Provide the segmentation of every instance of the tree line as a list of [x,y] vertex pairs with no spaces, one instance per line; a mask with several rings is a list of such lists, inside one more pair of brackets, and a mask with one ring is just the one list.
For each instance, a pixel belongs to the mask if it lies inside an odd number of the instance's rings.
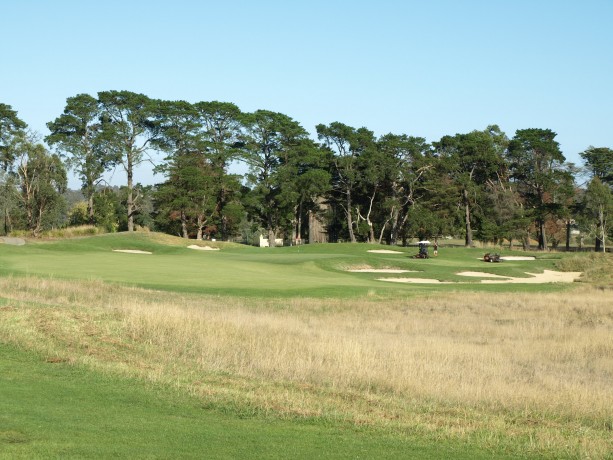
[[[613,149],[590,146],[580,154],[585,164],[580,168],[567,162],[552,130],[535,128],[517,130],[511,139],[496,124],[467,133],[446,135],[430,143],[423,137],[390,133],[378,137],[366,127],[355,128],[339,122],[316,125],[317,142],[297,120],[284,114],[266,110],[244,113],[234,103],[167,101],[128,91],[102,91],[95,97],[83,93],[67,99],[64,112],[47,124],[49,133],[44,139],[30,131],[11,106],[0,103],[0,184],[4,234],[23,229],[36,236],[48,228],[88,222],[111,231],[135,229],[136,224],[189,238],[245,239],[261,231],[266,233],[272,246],[279,236],[295,242],[307,239],[313,215],[322,222],[329,241],[362,241],[405,245],[409,239],[462,235],[466,246],[473,246],[475,240],[522,245],[526,250],[534,239],[540,249],[569,245],[573,228],[594,242],[596,250],[603,250],[612,232],[607,223],[613,212]],[[165,155],[162,163],[152,167],[161,177],[160,183],[146,187],[134,182],[134,168],[150,159],[153,152]],[[66,205],[67,169],[79,176],[84,202]],[[104,182],[105,174],[118,168],[125,174],[125,186],[112,188]],[[249,167],[245,175],[231,174],[231,163],[240,161]]]

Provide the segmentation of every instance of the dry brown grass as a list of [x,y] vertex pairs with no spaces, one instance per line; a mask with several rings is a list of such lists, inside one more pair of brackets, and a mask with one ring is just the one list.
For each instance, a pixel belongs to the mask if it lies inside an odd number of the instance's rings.
[[251,300],[161,293],[89,282],[0,278],[0,296],[9,301],[0,305],[0,333],[3,340],[41,351],[51,359],[64,359],[165,384],[172,384],[216,405],[230,405],[241,410],[265,411],[282,416],[319,416],[421,433],[429,436],[462,437],[484,444],[520,443],[527,452],[603,457],[613,450],[613,296],[611,291],[600,291],[585,286],[558,294],[449,294],[424,298],[378,302],[374,300]]

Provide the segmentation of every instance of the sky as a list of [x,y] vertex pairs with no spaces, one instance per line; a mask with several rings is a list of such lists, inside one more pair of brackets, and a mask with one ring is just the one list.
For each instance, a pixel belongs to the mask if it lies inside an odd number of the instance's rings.
[[[94,96],[101,90],[127,90],[166,100],[233,102],[246,112],[264,109],[284,113],[299,122],[315,137],[315,125],[338,121],[354,127],[366,127],[379,136],[390,132],[422,137],[432,143],[443,136],[483,129],[495,123],[511,138],[517,129],[540,128],[553,130],[567,160],[581,165],[580,153],[590,146],[613,147],[613,0],[428,0],[327,0],[292,1],[126,0],[0,0],[0,102],[11,105],[25,123],[43,136],[49,134],[45,124],[62,114],[67,98],[84,92]],[[146,184],[161,182],[148,165],[137,170],[136,180]],[[109,178],[116,186],[124,183],[126,174],[118,170]],[[74,177],[68,182],[72,189],[80,186]]]

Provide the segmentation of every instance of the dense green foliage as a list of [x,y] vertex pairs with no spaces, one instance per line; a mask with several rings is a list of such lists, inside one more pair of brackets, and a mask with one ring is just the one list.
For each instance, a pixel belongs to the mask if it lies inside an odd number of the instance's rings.
[[[603,250],[612,234],[610,225],[613,167],[611,149],[590,147],[580,154],[586,162],[583,170],[567,162],[551,129],[519,129],[511,139],[494,124],[483,130],[449,135],[430,143],[421,137],[390,133],[379,137],[365,127],[356,128],[339,122],[315,126],[319,144],[309,137],[308,131],[289,116],[266,110],[244,113],[233,103],[154,100],[144,95],[125,91],[104,91],[95,98],[84,93],[67,99],[65,112],[47,125],[51,133],[44,139],[60,156],[49,155],[10,106],[0,103],[0,181],[5,234],[22,228],[38,235],[42,229],[74,223],[90,223],[110,230],[133,230],[138,226],[191,238],[247,242],[255,234],[267,236],[272,246],[279,237],[292,244],[303,241],[338,241],[404,244],[412,238],[440,238],[448,235],[463,239],[468,248],[476,240],[495,243],[520,241],[526,250],[534,239],[540,250],[594,242],[595,250]],[[62,193],[62,168],[72,168],[81,179],[87,218],[63,208],[52,192]],[[164,174],[158,185],[144,187],[134,181],[134,167],[147,161],[153,151],[167,155],[154,171]],[[24,166],[43,155],[54,160],[53,173],[40,176],[38,187],[31,196]],[[103,186],[104,174],[118,165],[126,172],[126,186],[115,189]],[[229,173],[232,162],[241,162],[249,169],[244,177]],[[37,207],[38,217],[33,218],[33,203],[48,203]],[[571,233],[579,234],[572,242]]]

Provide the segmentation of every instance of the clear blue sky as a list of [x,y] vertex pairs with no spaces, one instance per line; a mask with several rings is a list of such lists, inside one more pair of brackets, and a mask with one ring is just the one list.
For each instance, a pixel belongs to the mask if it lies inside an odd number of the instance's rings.
[[[157,98],[195,102],[214,100],[233,102],[245,111],[265,109],[286,113],[314,134],[316,124],[338,121],[357,127],[365,126],[379,135],[389,132],[425,137],[430,143],[447,134],[464,133],[496,123],[511,137],[522,128],[548,128],[555,131],[567,160],[580,163],[579,153],[590,145],[613,147],[613,0],[491,0],[375,1],[345,0],[274,1],[118,0],[0,0],[1,36],[0,102],[11,105],[31,128],[47,135],[46,123],[63,113],[66,98],[82,93],[94,95],[103,90],[129,90]],[[142,168],[136,178],[146,184],[161,181]],[[124,183],[122,173],[116,172],[113,183]]]

